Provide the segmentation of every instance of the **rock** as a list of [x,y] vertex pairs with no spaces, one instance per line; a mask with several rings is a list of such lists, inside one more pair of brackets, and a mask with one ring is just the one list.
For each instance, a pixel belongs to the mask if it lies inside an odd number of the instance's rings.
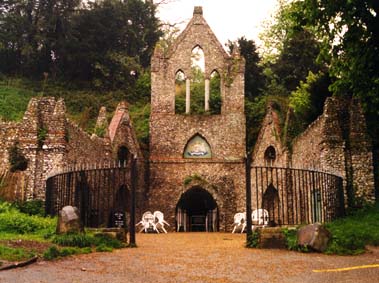
[[260,237],[258,246],[259,248],[272,249],[286,249],[286,244],[285,237],[283,233],[281,228],[275,227],[267,227],[265,228],[258,228],[257,230],[261,231],[260,232]]
[[81,224],[79,211],[78,208],[71,206],[65,206],[60,211],[58,217],[58,222],[56,231],[58,235],[59,234],[71,232],[78,232],[76,233],[83,231],[83,228]]
[[312,249],[313,250],[321,252],[325,251],[327,247],[332,235],[331,234],[326,228],[319,223],[314,223],[316,224],[310,224],[301,228],[297,233],[297,241],[298,245],[303,246],[305,246]]

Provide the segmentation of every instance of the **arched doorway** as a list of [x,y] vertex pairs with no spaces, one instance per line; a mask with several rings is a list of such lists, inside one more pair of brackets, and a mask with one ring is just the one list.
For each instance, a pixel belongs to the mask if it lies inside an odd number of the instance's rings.
[[279,195],[277,190],[271,183],[266,190],[263,196],[263,208],[267,210],[269,215],[269,226],[275,226],[279,224],[280,215],[279,202]]
[[176,210],[176,225],[177,231],[192,232],[211,232],[218,231],[218,210],[217,203],[209,192],[204,189],[200,187],[194,187],[183,193],[177,205]]

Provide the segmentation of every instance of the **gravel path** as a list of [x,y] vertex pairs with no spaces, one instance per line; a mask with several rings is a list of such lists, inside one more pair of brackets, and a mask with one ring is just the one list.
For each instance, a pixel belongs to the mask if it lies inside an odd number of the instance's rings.
[[248,249],[244,248],[245,235],[218,233],[171,233],[169,234],[137,234],[137,240],[138,248],[117,250],[112,253],[97,253],[75,256],[50,262],[41,261],[31,266],[0,272],[0,282],[30,283],[75,282],[121,282],[125,283],[144,282],[150,283],[171,282],[195,283],[199,282],[226,283],[249,282],[367,282],[373,283],[379,282],[379,267],[366,268],[335,272],[313,272],[319,270],[341,268],[366,265],[374,265],[379,266],[379,248],[372,248],[370,252],[359,256],[330,256],[319,254],[305,254],[280,250],[270,250]]

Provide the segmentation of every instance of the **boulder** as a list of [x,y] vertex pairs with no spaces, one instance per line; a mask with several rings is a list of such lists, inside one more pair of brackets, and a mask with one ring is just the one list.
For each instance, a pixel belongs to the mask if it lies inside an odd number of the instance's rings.
[[297,235],[297,241],[298,245],[303,246],[305,246],[311,249],[316,251],[321,252],[325,251],[332,236],[330,232],[323,226],[319,223],[314,223],[316,224],[310,224],[303,227],[298,230]]
[[70,232],[74,232],[78,233],[84,230],[81,224],[80,218],[80,214],[78,208],[71,206],[65,206],[59,211],[57,228],[56,230],[57,234],[61,234]]

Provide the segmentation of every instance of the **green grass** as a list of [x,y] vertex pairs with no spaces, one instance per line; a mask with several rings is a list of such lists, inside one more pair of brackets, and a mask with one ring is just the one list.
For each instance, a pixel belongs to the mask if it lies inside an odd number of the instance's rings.
[[83,254],[90,253],[92,252],[91,248],[88,247],[84,248],[70,247],[65,247],[63,248],[55,246],[50,246],[43,254],[43,258],[46,260],[52,260],[54,259],[72,255],[79,254]]
[[[4,242],[12,240],[21,240],[43,242],[52,244],[44,252],[40,252],[39,256],[43,256],[47,260],[76,254],[87,253],[94,251],[102,252],[125,247],[124,243],[106,234],[92,232],[55,235],[55,231],[57,222],[57,218],[43,217],[38,215],[42,212],[36,208],[38,202],[33,202],[20,204],[12,204],[0,201],[0,239]],[[4,244],[0,244],[0,259],[11,261],[17,261],[29,259],[37,254],[30,248],[15,248],[9,247]],[[24,212],[20,212],[21,208]]]
[[[345,217],[326,224],[324,225],[332,234],[332,238],[327,249],[324,253],[328,254],[349,255],[354,255],[364,253],[367,245],[379,246],[379,203],[373,206],[368,206],[362,209],[356,211]],[[309,250],[305,247],[299,247],[297,244],[297,237],[296,239],[297,229],[290,230],[288,229],[283,229],[287,243],[287,247],[289,250],[293,250],[305,252]]]
[[333,238],[326,252],[328,254],[355,254],[364,253],[366,244],[367,245],[379,246],[379,202],[375,206],[367,207],[357,211],[346,217],[327,224],[326,227],[332,234]]
[[[2,78],[0,81],[0,119],[7,121],[21,121],[30,99],[36,96],[51,96],[64,99],[67,109],[67,116],[84,130],[91,134],[95,131],[95,123],[101,106],[106,106],[108,114],[112,114],[119,102],[126,99],[130,103],[129,108],[138,140],[146,147],[149,139],[149,121],[150,111],[149,94],[139,97],[135,95],[130,96],[129,94],[123,91],[110,91],[100,92],[87,88],[71,86],[67,83],[48,81],[46,85],[39,81],[32,81],[21,78]],[[108,115],[110,119],[113,115]]]
[[2,245],[0,245],[0,259],[1,259],[9,261],[21,261],[29,259],[35,256],[35,253],[31,251],[26,251],[25,249],[21,248],[13,248]]
[[32,97],[38,95],[35,92],[19,88],[14,87],[6,86],[0,84],[0,116],[3,120],[10,121],[18,121],[22,120],[22,118],[27,107],[29,101]]

